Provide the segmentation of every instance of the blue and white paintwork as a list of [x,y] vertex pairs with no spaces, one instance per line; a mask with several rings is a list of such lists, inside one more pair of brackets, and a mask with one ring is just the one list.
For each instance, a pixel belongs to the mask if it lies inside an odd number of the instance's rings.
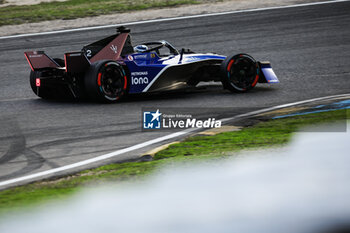
[[129,93],[136,93],[147,92],[150,88],[155,82],[157,80],[162,77],[162,75],[166,70],[176,66],[182,66],[186,64],[196,63],[206,61],[214,61],[221,62],[227,57],[214,54],[184,54],[181,60],[181,55],[172,55],[165,57],[159,57],[156,52],[151,52],[149,53],[140,53],[132,54],[128,55],[124,62],[128,68],[130,72],[130,78],[131,82],[130,86]]
[[[195,65],[200,63],[204,63],[209,62],[219,64],[223,62],[226,58],[226,56],[219,55],[210,53],[206,54],[192,54],[176,55],[172,55],[165,57],[159,57],[156,52],[150,52],[148,53],[139,53],[131,54],[126,57],[124,61],[130,72],[130,84],[129,93],[136,93],[149,92],[151,87],[160,79],[167,79],[169,75],[164,74],[167,70],[182,66],[186,73],[186,66]],[[279,81],[277,77],[271,67],[271,65],[262,65],[261,70],[264,74],[267,83],[278,83]],[[181,83],[181,75],[178,75],[175,81]],[[167,88],[163,86],[162,89]]]

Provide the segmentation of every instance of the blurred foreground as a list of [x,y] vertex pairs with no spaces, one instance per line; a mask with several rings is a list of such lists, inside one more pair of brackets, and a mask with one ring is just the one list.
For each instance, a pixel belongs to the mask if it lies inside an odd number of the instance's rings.
[[4,217],[0,220],[0,232],[114,232],[177,232],[241,232],[267,233],[340,232],[350,232],[350,184],[350,160],[349,151],[350,134],[348,125],[347,132],[298,133],[288,148],[253,153],[249,152],[249,157],[242,153],[237,158],[210,164],[167,170],[144,183],[104,187],[89,190],[76,196],[72,199],[36,209],[30,212]]

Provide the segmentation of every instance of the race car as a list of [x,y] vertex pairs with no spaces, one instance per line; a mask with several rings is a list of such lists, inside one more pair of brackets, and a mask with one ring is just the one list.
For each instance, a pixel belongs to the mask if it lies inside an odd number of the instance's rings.
[[29,51],[24,53],[31,68],[30,77],[30,85],[34,93],[38,96],[45,99],[74,98],[83,98],[87,97],[93,100],[112,103],[118,101],[129,94],[159,92],[175,90],[191,86],[196,86],[199,82],[210,81],[217,81],[222,83],[224,89],[234,92],[245,92],[255,87],[257,83],[278,83],[279,81],[269,62],[258,62],[251,56],[245,53],[228,56],[224,56],[211,53],[195,53],[188,49],[178,50],[166,41],[147,42],[135,46],[131,45],[130,29],[118,26],[116,34],[107,37],[85,46],[79,52],[69,52],[64,54],[64,59],[51,58],[42,51]]

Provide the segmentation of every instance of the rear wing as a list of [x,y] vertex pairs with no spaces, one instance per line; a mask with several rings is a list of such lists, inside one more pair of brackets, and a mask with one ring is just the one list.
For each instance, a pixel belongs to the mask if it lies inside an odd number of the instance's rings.
[[33,71],[38,70],[45,68],[58,68],[61,66],[58,64],[51,58],[44,53],[44,51],[30,51],[28,52],[24,52],[24,54],[30,66]]
[[29,51],[24,53],[25,56],[30,66],[33,71],[42,69],[47,68],[51,68],[64,69],[70,73],[78,73],[85,72],[91,63],[101,60],[117,60],[121,59],[121,56],[124,56],[133,52],[133,48],[131,44],[130,34],[129,36],[130,29],[123,27],[117,27],[117,34],[108,37],[101,40],[95,42],[86,46],[79,52],[73,52],[65,53],[65,67],[60,66],[55,60],[51,58],[42,51]]

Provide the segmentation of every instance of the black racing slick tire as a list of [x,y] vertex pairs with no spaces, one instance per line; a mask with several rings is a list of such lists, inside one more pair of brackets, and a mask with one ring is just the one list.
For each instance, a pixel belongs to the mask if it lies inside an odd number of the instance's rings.
[[[45,73],[48,70],[34,71],[31,70],[30,75],[30,85],[34,93],[38,96],[44,99],[65,99],[69,97],[66,90],[65,92],[62,88],[63,87],[52,87],[43,86],[37,87],[36,83],[38,78],[39,79],[45,77]],[[64,60],[57,58],[52,59],[59,65],[62,67],[65,67]]]
[[37,96],[42,98],[45,99],[55,99],[56,97],[55,93],[51,88],[39,87],[36,86],[36,79],[42,77],[42,71],[32,71],[31,69],[30,76],[30,85],[33,91]]
[[100,102],[113,103],[118,101],[126,95],[128,91],[128,79],[124,69],[121,65],[114,61],[104,60],[93,63],[88,70],[85,75],[85,90],[90,99]]
[[259,79],[259,65],[254,58],[247,54],[238,54],[236,55],[228,56],[221,65],[222,83],[224,87],[232,92],[245,92],[253,88],[257,83]]

